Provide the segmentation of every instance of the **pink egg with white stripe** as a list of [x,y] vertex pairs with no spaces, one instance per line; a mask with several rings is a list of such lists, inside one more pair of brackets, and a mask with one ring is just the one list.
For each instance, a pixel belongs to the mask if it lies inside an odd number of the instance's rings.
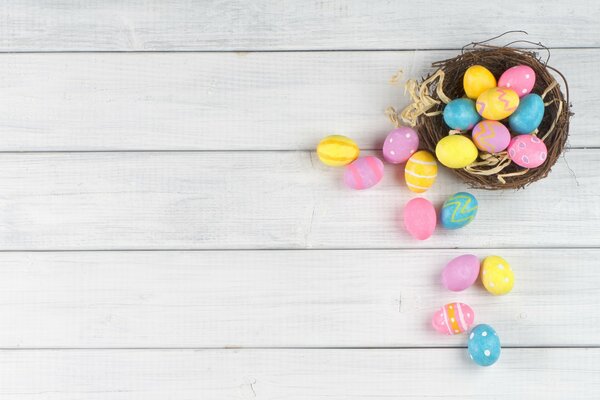
[[391,131],[387,136],[383,145],[383,156],[386,161],[393,164],[405,163],[417,150],[419,146],[419,140],[417,132],[411,128],[407,127],[400,127]]
[[469,330],[473,323],[475,317],[474,312],[471,307],[464,303],[454,302],[445,305],[435,312],[432,320],[432,324],[435,330],[441,333],[448,335],[460,334]]
[[360,157],[350,164],[346,166],[343,179],[345,184],[352,189],[361,190],[369,188],[380,182],[383,176],[384,166],[383,162],[379,158],[372,156],[366,156],[364,157]]
[[519,66],[514,66],[505,71],[501,76],[498,82],[498,87],[505,87],[511,89],[516,92],[519,97],[523,97],[531,92],[535,84],[536,76],[534,70],[530,67],[526,65],[517,65]]

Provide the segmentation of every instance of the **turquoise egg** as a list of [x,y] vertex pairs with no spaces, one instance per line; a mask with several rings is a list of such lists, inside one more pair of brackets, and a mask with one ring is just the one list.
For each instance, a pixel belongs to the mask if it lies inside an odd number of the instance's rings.
[[501,347],[499,338],[495,330],[490,326],[486,324],[481,324],[474,327],[471,331],[468,341],[468,352],[471,359],[477,364],[481,366],[489,366],[495,363],[499,359],[501,351]]
[[521,99],[518,107],[509,118],[509,124],[513,133],[522,134],[529,134],[536,130],[541,122],[544,115],[544,103],[541,97],[536,94],[530,94],[525,96]]
[[458,192],[447,199],[444,203],[441,212],[441,222],[445,229],[456,229],[461,228],[469,224],[476,216],[478,208],[478,201],[472,194],[465,192]]
[[475,107],[475,103],[473,100],[465,98],[461,98],[450,101],[445,107],[443,113],[443,117],[444,121],[450,128],[458,130],[466,130],[471,129],[482,119]]

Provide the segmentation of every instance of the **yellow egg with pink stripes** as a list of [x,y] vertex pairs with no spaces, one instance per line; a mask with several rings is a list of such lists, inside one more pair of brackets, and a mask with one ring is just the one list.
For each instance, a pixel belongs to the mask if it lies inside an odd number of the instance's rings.
[[360,151],[356,143],[349,138],[341,135],[330,135],[321,140],[317,147],[317,154],[321,162],[329,166],[343,166],[349,164],[358,158]]
[[485,119],[492,120],[501,120],[510,116],[517,108],[519,104],[519,97],[516,92],[510,89],[502,87],[496,87],[487,90],[484,92],[477,98],[476,105],[477,112]]
[[459,334],[468,331],[473,324],[475,316],[472,308],[466,304],[457,302],[447,304],[436,311],[433,316],[432,321],[432,325],[436,331],[448,335]]
[[416,193],[423,193],[432,186],[436,179],[438,167],[434,156],[427,151],[422,150],[413,154],[409,159],[405,167],[405,180],[407,185],[410,190]]

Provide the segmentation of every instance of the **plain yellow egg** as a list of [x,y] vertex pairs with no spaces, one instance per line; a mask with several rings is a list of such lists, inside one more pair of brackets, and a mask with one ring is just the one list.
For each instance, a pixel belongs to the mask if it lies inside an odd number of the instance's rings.
[[500,256],[488,256],[483,261],[481,271],[481,277],[484,287],[491,293],[495,295],[503,295],[509,293],[512,289],[514,285],[514,274],[508,262]]
[[496,87],[497,84],[496,79],[492,73],[486,68],[480,65],[475,65],[468,68],[465,73],[463,79],[463,84],[466,95],[472,99],[476,99],[484,92],[489,89]]
[[450,135],[441,139],[436,146],[436,154],[438,161],[448,168],[458,169],[466,167],[475,161],[478,155],[478,151],[471,139],[461,135]]

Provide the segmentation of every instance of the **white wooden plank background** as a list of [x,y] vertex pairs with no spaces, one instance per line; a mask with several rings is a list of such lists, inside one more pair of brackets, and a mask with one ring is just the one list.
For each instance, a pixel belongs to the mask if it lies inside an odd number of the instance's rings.
[[335,0],[314,0],[303,2],[288,0],[277,1],[261,0],[249,2],[242,0],[227,1],[161,0],[99,1],[49,1],[22,0],[4,3],[0,9],[0,51],[65,51],[224,50],[244,50],[415,49],[459,48],[470,41],[487,39],[508,29],[525,29],[535,35],[534,40],[540,40],[556,47],[598,47],[600,43],[597,26],[600,7],[595,0],[578,0],[574,1],[548,0],[541,4],[512,0],[491,3],[472,0],[461,1],[460,5],[444,1],[414,2],[385,0],[368,2]]
[[[402,83],[393,87],[388,80],[401,68],[406,79],[419,77],[429,71],[431,62],[452,57],[457,51],[427,51],[371,52],[202,53],[160,53],[0,54],[0,88],[5,95],[0,97],[0,109],[5,110],[0,125],[0,151],[123,150],[312,150],[323,136],[335,132],[351,136],[364,149],[376,149],[392,126],[383,112],[390,105],[401,107],[407,104]],[[600,80],[591,78],[597,74],[600,61],[600,49],[554,49],[550,63],[567,75],[575,113],[569,145],[573,147],[600,147],[600,137],[597,133],[597,104],[600,100]]]
[[[470,0],[457,4],[444,2],[272,1],[25,1],[0,4],[0,350],[0,397],[10,399],[244,399],[451,398],[600,399],[600,306],[598,258],[600,239],[600,141],[597,123],[600,4],[591,0],[483,4]],[[390,126],[382,112],[389,105],[406,105],[401,86],[391,86],[387,80],[400,68],[409,79],[428,73],[431,61],[450,57],[467,42],[486,39],[509,29],[521,29],[553,48],[550,62],[568,76],[574,110],[568,150],[547,179],[519,192],[474,192],[482,204],[477,220],[464,231],[438,231],[427,243],[415,242],[404,233],[396,216],[410,195],[396,169],[388,165],[384,182],[362,194],[344,189],[340,170],[321,166],[312,151],[321,137],[334,131],[354,137],[363,149],[376,150]],[[502,360],[489,370],[475,367],[465,356],[465,337],[438,337],[428,325],[432,310],[450,300],[463,300],[474,306],[478,321],[495,325],[504,345]],[[493,297],[478,285],[461,294],[448,293],[439,284],[439,270],[451,257],[467,252],[503,255],[513,263],[517,285],[509,296]],[[444,170],[427,196],[437,205],[465,186]],[[499,43],[526,37],[513,33]]]
[[[597,293],[597,261],[600,251],[521,249],[461,250],[279,251],[118,252],[0,253],[0,320],[8,322],[10,329],[0,329],[0,342],[4,348],[75,348],[322,347],[452,347],[465,345],[464,335],[448,337],[434,332],[429,323],[433,312],[447,302],[461,300],[475,308],[477,322],[490,322],[497,330],[504,346],[600,346],[600,299]],[[463,293],[451,293],[440,285],[440,272],[446,262],[467,251],[482,257],[492,254],[501,255],[511,262],[516,275],[516,286],[509,296],[493,297],[480,284]]]

